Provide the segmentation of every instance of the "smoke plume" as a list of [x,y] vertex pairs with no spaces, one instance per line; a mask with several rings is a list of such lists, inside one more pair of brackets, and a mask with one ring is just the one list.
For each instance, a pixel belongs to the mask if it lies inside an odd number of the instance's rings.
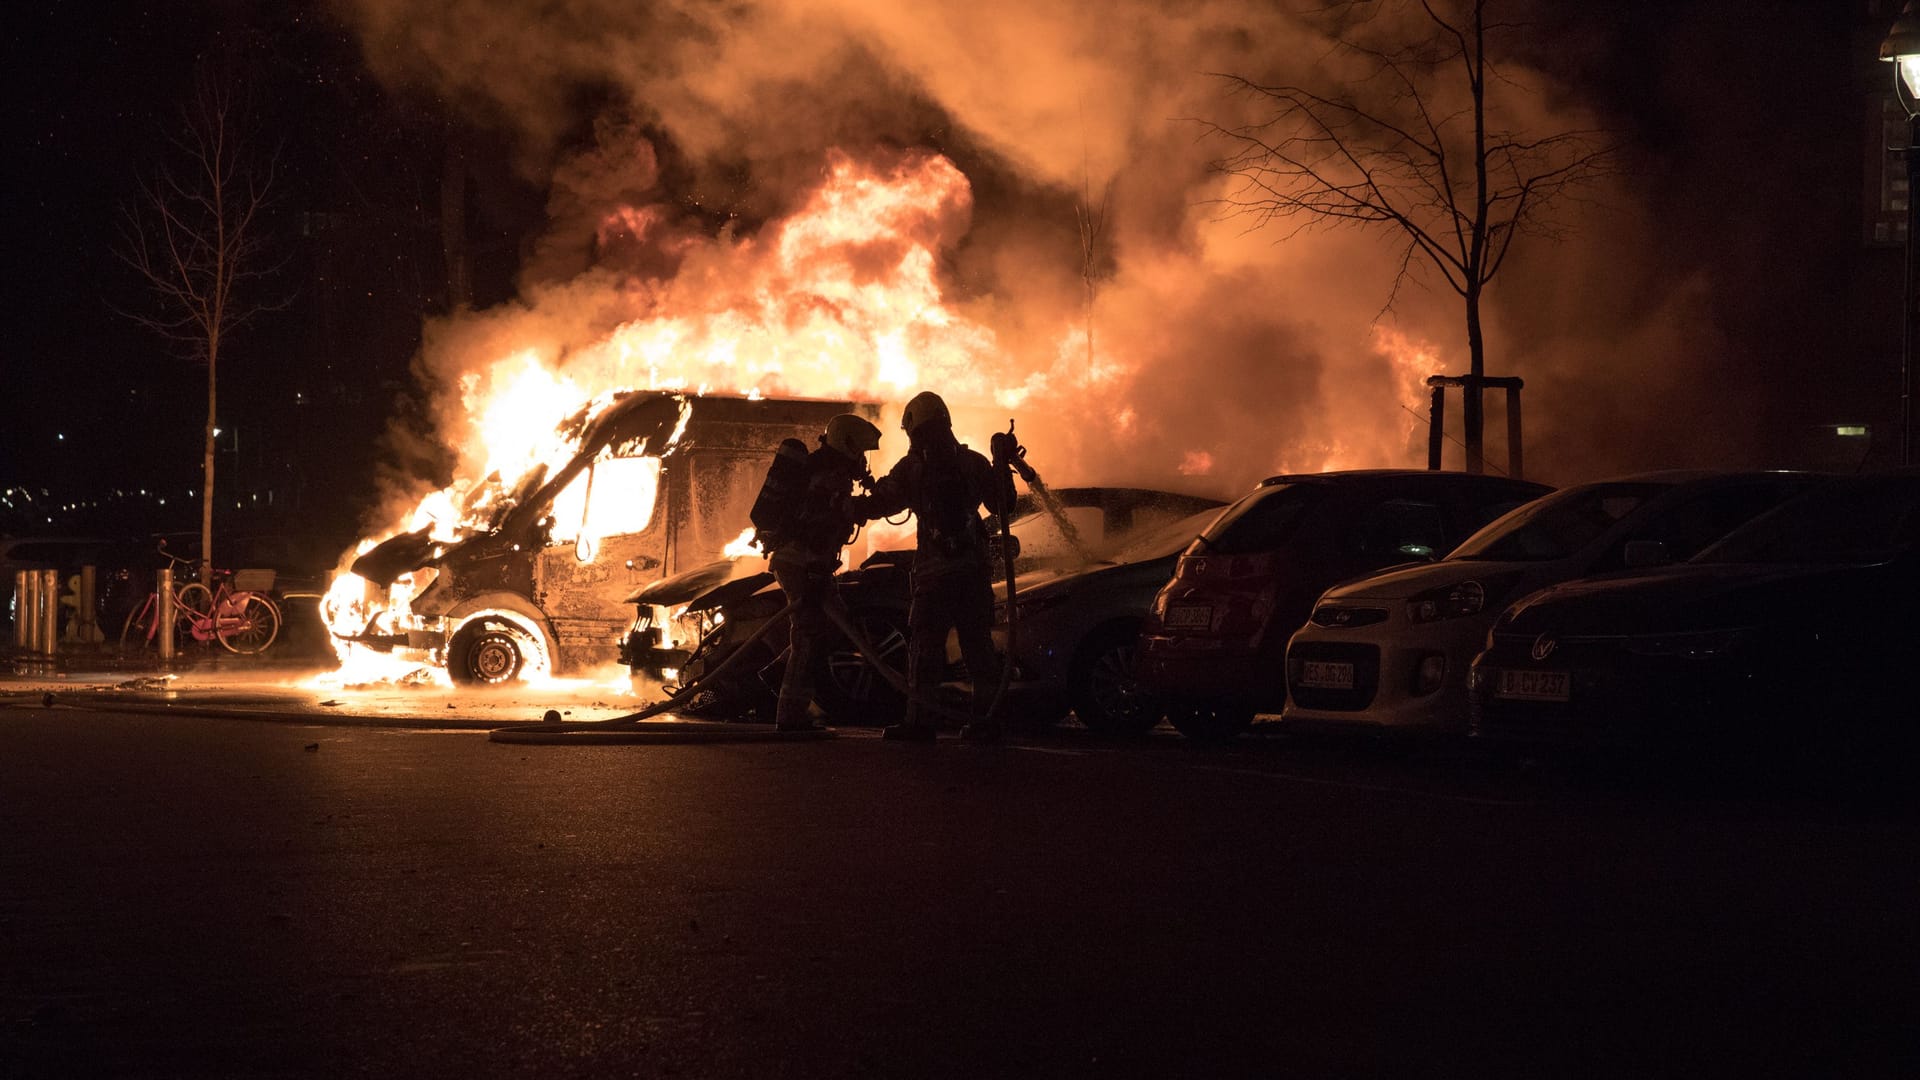
[[[1268,472],[1423,463],[1425,375],[1467,368],[1459,300],[1432,274],[1401,283],[1400,245],[1392,234],[1344,227],[1261,229],[1220,209],[1223,182],[1208,167],[1220,154],[1197,120],[1230,125],[1250,115],[1217,74],[1303,82],[1342,74],[1323,27],[1255,2],[973,0],[905,5],[854,0],[570,0],[561,4],[484,0],[341,0],[377,74],[452,101],[470,122],[512,131],[522,171],[548,185],[550,226],[522,263],[522,299],[495,310],[453,316],[432,327],[422,366],[446,392],[442,430],[457,440],[463,375],[537,341],[567,370],[589,371],[617,326],[641,316],[655,318],[749,278],[769,287],[767,238],[814,197],[837,155],[891,169],[919,169],[936,152],[965,174],[967,194],[908,224],[937,254],[942,298],[976,337],[947,345],[952,363],[921,369],[925,386],[887,386],[878,362],[846,390],[896,403],[923,387],[953,396],[973,441],[1011,414],[1049,481],[1153,484],[1230,495]],[[1699,281],[1676,283],[1635,256],[1652,225],[1621,189],[1602,186],[1569,211],[1559,237],[1528,238],[1491,290],[1489,373],[1526,376],[1530,472],[1565,482],[1684,450],[1639,438],[1630,403],[1651,392],[1683,405],[1697,391],[1677,361],[1713,345]],[[1548,74],[1513,63],[1498,93],[1517,123],[1579,129],[1597,124]],[[856,280],[862,253],[883,264],[898,252],[844,248]],[[1500,464],[1499,409],[1489,412],[1490,461]]]

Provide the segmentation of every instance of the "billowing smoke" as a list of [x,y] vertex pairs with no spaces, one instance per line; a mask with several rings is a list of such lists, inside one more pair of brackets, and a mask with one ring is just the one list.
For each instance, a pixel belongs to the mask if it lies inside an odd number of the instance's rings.
[[[445,437],[457,440],[462,376],[540,340],[564,370],[591,370],[616,326],[688,303],[762,272],[772,231],[802,208],[842,157],[886,169],[921,168],[934,150],[965,172],[968,191],[925,220],[944,301],[968,335],[946,365],[921,366],[922,382],[987,416],[1017,415],[1034,459],[1054,482],[1142,482],[1231,494],[1262,474],[1284,470],[1420,464],[1425,454],[1423,376],[1467,366],[1458,299],[1437,278],[1416,276],[1395,291],[1400,249],[1392,234],[1341,228],[1261,228],[1221,210],[1222,181],[1207,166],[1221,154],[1196,120],[1233,124],[1251,105],[1230,95],[1217,72],[1271,79],[1327,75],[1328,41],[1271,5],[1242,2],[973,0],[908,4],[852,0],[573,0],[560,4],[487,0],[342,0],[378,74],[454,101],[472,121],[513,131],[522,169],[549,184],[551,226],[522,265],[522,300],[493,311],[457,315],[432,327],[423,367],[446,392]],[[1709,342],[1697,293],[1632,267],[1645,221],[1620,190],[1600,187],[1567,213],[1563,240],[1524,247],[1492,289],[1489,373],[1527,376],[1531,472],[1565,481],[1636,463],[1628,405],[1652,392],[1682,403],[1695,390],[1672,374]],[[1499,92],[1544,125],[1593,126],[1545,74],[1511,66]],[[879,360],[847,390],[896,403],[921,386],[887,386]],[[1500,411],[1489,412],[1490,459],[1498,465]],[[581,140],[582,108],[594,110],[591,138]]]

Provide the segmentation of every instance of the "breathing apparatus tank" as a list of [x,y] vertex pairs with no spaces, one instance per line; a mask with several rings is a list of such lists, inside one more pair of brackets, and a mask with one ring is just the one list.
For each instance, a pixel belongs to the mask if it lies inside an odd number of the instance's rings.
[[786,438],[780,444],[748,516],[755,530],[754,543],[766,552],[781,541],[781,531],[791,517],[794,507],[806,496],[808,449],[798,438]]

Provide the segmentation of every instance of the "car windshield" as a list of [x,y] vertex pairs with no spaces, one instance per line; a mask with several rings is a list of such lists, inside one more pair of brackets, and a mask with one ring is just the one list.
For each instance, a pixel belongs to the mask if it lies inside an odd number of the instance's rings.
[[[1106,543],[1102,509],[1097,506],[1068,506],[1060,508],[1058,517],[1042,508],[1013,520],[1008,529],[1019,542],[1019,566],[1023,569],[1043,563],[1059,562],[1078,563],[1092,560]],[[1071,537],[1062,522],[1072,529]]]
[[1920,475],[1895,475],[1836,482],[1789,501],[1703,551],[1691,561],[1698,563],[1724,563],[1860,565],[1882,562],[1913,549],[1920,540]]
[[1231,505],[1199,536],[1207,553],[1223,555],[1249,554],[1268,551],[1285,541],[1311,505],[1317,501],[1321,492],[1316,484],[1277,484],[1259,489]]
[[1481,529],[1446,557],[1450,560],[1537,562],[1566,558],[1581,550],[1646,502],[1670,489],[1668,484],[1633,482],[1594,484],[1565,489],[1519,507]]
[[1222,510],[1213,508],[1159,525],[1140,530],[1129,536],[1127,541],[1108,554],[1107,561],[1117,564],[1142,562],[1177,554],[1205,532],[1211,522],[1222,514]]

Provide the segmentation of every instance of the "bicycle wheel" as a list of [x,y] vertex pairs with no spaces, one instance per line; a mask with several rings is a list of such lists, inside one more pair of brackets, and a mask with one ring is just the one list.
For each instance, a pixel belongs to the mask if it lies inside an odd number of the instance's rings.
[[[160,638],[153,625],[158,615],[158,605],[150,594],[146,603],[129,614],[123,626],[119,641],[120,654],[124,656],[138,654],[154,655],[159,652]],[[176,609],[173,629],[175,653],[190,630],[189,617]]]
[[214,606],[213,594],[207,586],[198,582],[190,582],[179,589],[176,595],[176,606],[203,621],[210,616]]
[[276,606],[264,596],[249,593],[229,597],[215,614],[215,634],[220,643],[230,651],[245,655],[258,654],[272,645],[281,627],[281,616]]

